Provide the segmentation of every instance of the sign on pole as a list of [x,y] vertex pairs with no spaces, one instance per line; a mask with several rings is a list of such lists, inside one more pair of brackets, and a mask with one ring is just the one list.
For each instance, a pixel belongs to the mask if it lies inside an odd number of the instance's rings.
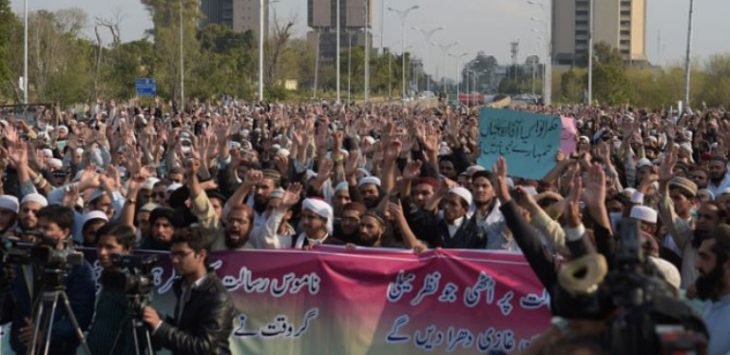
[[478,164],[489,170],[500,156],[504,157],[508,163],[510,175],[530,179],[541,179],[555,166],[555,157],[561,145],[561,134],[562,126],[561,117],[544,115],[500,109],[482,108],[480,112],[480,135],[479,139],[481,152]]
[[135,80],[135,90],[137,96],[156,96],[156,80],[149,78],[140,78]]

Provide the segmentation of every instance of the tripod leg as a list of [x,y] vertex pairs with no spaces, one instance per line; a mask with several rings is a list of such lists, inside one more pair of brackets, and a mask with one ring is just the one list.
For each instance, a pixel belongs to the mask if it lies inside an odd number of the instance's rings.
[[34,329],[31,348],[29,354],[36,354],[38,340],[39,334],[40,336],[41,322],[43,321],[43,317],[45,308],[45,300],[41,298],[41,303],[39,306],[38,311],[36,315],[36,319],[34,321]]
[[140,349],[139,338],[136,325],[136,321],[133,317],[130,322],[131,324],[132,332],[134,344],[134,347],[136,355],[140,355],[144,353],[140,351]]
[[154,350],[152,344],[150,332],[148,328],[143,324],[142,326],[144,327],[143,329],[145,336],[146,346],[146,350],[148,355],[152,355],[154,354]]
[[[50,348],[51,334],[52,332],[55,315],[56,310],[58,302],[59,295],[62,294],[59,292],[54,292],[50,298],[52,298],[52,302],[51,311],[49,315],[48,326],[44,328],[46,329],[45,340],[45,347],[43,353],[44,355],[48,355]],[[45,294],[44,297],[45,299]],[[48,300],[43,300],[46,301]]]
[[73,312],[73,310],[70,304],[68,297],[65,292],[60,292],[61,297],[68,316],[71,322],[82,347],[87,355],[92,355],[83,333]]

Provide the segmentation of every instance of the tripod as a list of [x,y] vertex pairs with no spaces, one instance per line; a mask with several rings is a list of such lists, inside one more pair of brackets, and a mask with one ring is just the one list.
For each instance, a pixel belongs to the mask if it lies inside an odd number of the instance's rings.
[[[85,353],[91,355],[90,350],[71,307],[63,282],[63,278],[65,274],[64,270],[52,269],[45,269],[46,280],[48,280],[47,290],[43,291],[36,315],[33,334],[31,351],[28,354],[32,355],[41,354],[47,355],[50,349],[51,335],[56,311],[59,301],[63,303],[64,308]],[[42,333],[45,339],[42,347],[39,347],[39,341]],[[50,308],[50,313],[47,312]]]
[[153,355],[154,351],[149,330],[142,320],[142,310],[145,304],[143,295],[128,295],[130,312],[129,316],[124,320],[115,338],[110,355],[114,355],[123,332],[128,322],[131,329],[133,338],[135,353],[137,355]]

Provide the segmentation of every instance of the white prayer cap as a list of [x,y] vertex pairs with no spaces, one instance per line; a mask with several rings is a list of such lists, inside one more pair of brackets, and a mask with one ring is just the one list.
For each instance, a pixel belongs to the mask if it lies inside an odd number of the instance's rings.
[[586,136],[580,136],[579,141],[582,142],[586,143],[590,143],[590,138]]
[[81,223],[82,228],[89,222],[93,220],[102,220],[108,223],[108,219],[107,215],[103,212],[98,210],[94,210],[86,213],[82,216],[82,225]]
[[637,163],[637,168],[641,168],[647,166],[651,167],[653,164],[649,159],[645,158],[641,158]]
[[167,187],[166,192],[171,193],[182,187],[183,187],[183,185],[179,183],[172,183]]
[[679,290],[681,282],[681,277],[679,272],[677,268],[671,263],[663,259],[652,256],[649,256],[649,258],[664,279],[672,286],[677,290]]
[[273,144],[271,147],[271,148],[273,151],[277,151],[281,149],[281,145],[279,144]]
[[41,207],[45,207],[49,204],[48,203],[47,199],[42,195],[37,193],[30,193],[32,194],[25,195],[21,201],[21,205],[23,205],[29,202],[35,202],[41,205]]
[[476,172],[479,171],[483,171],[487,170],[483,167],[479,165],[470,165],[466,170],[466,174],[470,176]]
[[657,211],[649,207],[645,206],[641,206],[637,205],[638,206],[633,206],[630,212],[630,217],[647,223],[656,224],[657,222],[658,215]]
[[349,191],[349,185],[347,181],[342,181],[336,185],[334,189],[336,193],[340,191]]
[[142,187],[142,189],[148,190],[152,190],[154,187],[160,180],[154,177],[148,177],[145,181]]
[[371,175],[369,171],[367,169],[363,168],[358,168],[357,171],[359,173],[364,177],[367,177]]
[[318,175],[315,171],[311,169],[307,169],[305,173],[305,181],[308,181],[313,178],[317,176]]
[[328,233],[332,233],[333,229],[333,211],[331,206],[323,200],[311,198],[308,198],[303,201],[302,206],[302,210],[308,210],[327,220],[326,224],[326,228]]
[[65,131],[67,134],[69,131],[69,130],[67,126],[63,125],[59,125],[56,129],[56,130],[61,131]]
[[375,139],[371,136],[367,136],[363,138],[363,142],[366,142],[371,145],[375,143]]
[[358,187],[360,187],[367,184],[373,184],[379,187],[381,186],[381,182],[379,178],[374,176],[369,176],[362,178],[358,183]]
[[17,197],[10,195],[0,195],[0,209],[4,209],[9,210],[17,214],[19,210],[19,203]]
[[680,149],[682,149],[686,151],[691,154],[693,151],[691,144],[689,142],[685,142],[681,144],[680,145]]
[[82,148],[77,148],[75,151],[76,154],[79,155],[83,155],[84,151],[84,149]]
[[705,188],[706,189],[699,189],[697,193],[697,196],[700,197],[704,197],[708,199],[709,200],[713,200],[715,199],[715,195],[709,190]]
[[283,198],[285,191],[283,188],[279,187],[271,192],[270,197],[271,198]]
[[150,213],[155,209],[161,206],[158,205],[158,204],[150,202],[149,202],[145,204],[139,209],[139,212],[150,212]]
[[449,190],[449,193],[455,194],[461,198],[466,201],[467,205],[471,205],[472,203],[472,194],[466,188],[460,187],[454,187]]
[[282,157],[287,158],[290,156],[290,152],[289,150],[285,148],[282,148],[278,150],[276,154]]
[[635,188],[627,187],[622,191],[625,195],[629,196],[638,191]]
[[63,162],[59,159],[54,159],[56,158],[49,160],[48,164],[51,169],[61,169],[63,166]]
[[635,190],[630,196],[631,201],[633,204],[642,205],[644,202],[644,194],[637,190]]
[[42,153],[44,157],[51,158],[53,157],[53,151],[50,149],[46,148],[42,150]]

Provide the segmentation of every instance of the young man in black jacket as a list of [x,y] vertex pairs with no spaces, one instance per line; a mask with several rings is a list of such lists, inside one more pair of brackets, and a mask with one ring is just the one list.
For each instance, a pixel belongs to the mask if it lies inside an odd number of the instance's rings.
[[175,282],[173,288],[178,298],[174,316],[163,321],[156,310],[150,306],[144,307],[143,320],[151,328],[153,341],[175,354],[231,354],[228,339],[233,327],[234,307],[232,300],[214,271],[208,269],[207,259],[212,242],[205,236],[210,235],[200,227],[190,227],[176,230],[170,254],[175,271],[182,277]]

